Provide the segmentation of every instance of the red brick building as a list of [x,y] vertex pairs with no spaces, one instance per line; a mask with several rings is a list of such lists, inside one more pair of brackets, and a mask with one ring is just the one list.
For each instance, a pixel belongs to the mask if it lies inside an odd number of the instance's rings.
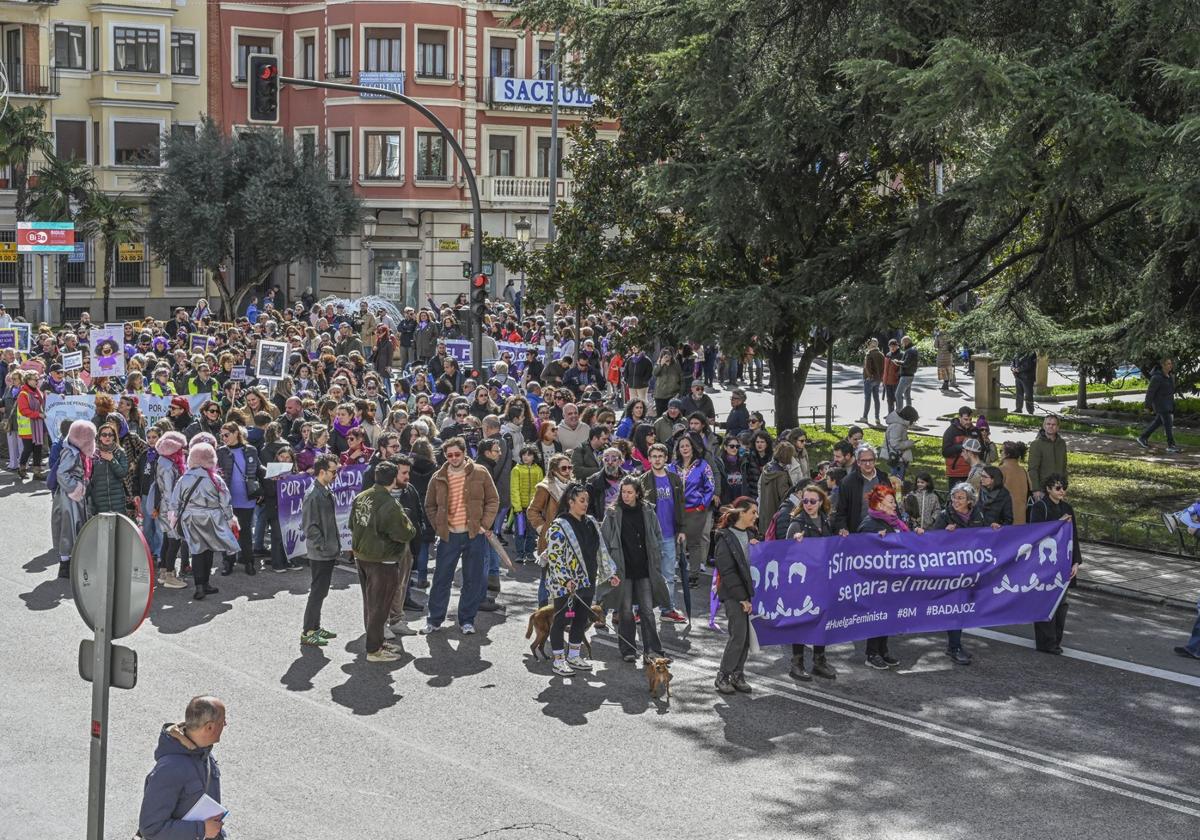
[[[211,3],[208,23],[209,113],[230,131],[246,125],[245,59],[252,53],[278,54],[284,75],[392,87],[420,101],[450,126],[479,179],[485,233],[516,238],[514,224],[524,217],[533,225],[531,247],[546,239],[549,169],[552,35],[527,35],[504,25],[511,9],[503,3],[450,0],[444,2],[375,2],[352,0],[322,3]],[[294,85],[281,93],[281,128],[301,147],[310,145],[327,149],[334,177],[352,184],[368,209],[361,234],[344,242],[341,265],[333,269],[297,264],[278,270],[294,295],[310,285],[321,294],[381,294],[403,305],[418,305],[429,293],[441,300],[466,290],[462,265],[470,257],[470,201],[462,168],[438,133],[417,111],[391,100]],[[560,159],[570,126],[578,122],[591,104],[586,92],[560,87]],[[557,199],[570,199],[573,183],[560,162]],[[503,268],[497,265],[493,282],[496,292],[504,286]]]

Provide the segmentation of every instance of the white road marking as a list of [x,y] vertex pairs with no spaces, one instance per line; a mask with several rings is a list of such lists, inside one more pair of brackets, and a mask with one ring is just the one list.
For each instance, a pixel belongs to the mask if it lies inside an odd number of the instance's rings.
[[[857,701],[830,695],[754,671],[755,681],[776,688],[781,696],[839,715],[1020,767],[1059,779],[1063,779],[1199,818],[1200,809],[1150,795],[1156,794],[1200,806],[1199,797],[1074,762],[1055,756],[1026,749]],[[672,667],[680,667],[712,675],[719,669],[719,661],[691,654],[671,652],[674,661]],[[595,637],[592,642],[616,648],[615,642],[603,637]],[[1110,784],[1091,777],[1099,777],[1116,783]]]
[[[1061,656],[1100,665],[1195,687],[1200,687],[1200,676],[1196,676],[1140,664],[1098,654],[1072,649],[1064,648]],[[1031,639],[983,628],[974,628],[963,631],[967,634],[1028,648],[1033,649],[1035,644]]]

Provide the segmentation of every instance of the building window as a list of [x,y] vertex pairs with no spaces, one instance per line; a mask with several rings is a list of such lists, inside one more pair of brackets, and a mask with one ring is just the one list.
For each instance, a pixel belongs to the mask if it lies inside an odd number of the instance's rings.
[[512,39],[498,39],[491,39],[490,50],[490,76],[512,78],[515,74],[516,64],[515,60],[516,52],[516,41]]
[[203,269],[198,266],[190,266],[184,261],[177,258],[170,258],[166,264],[166,285],[174,287],[193,287],[203,285],[204,273]]
[[[16,287],[18,262],[15,248],[16,230],[0,230],[0,242],[10,247],[0,252],[0,287]],[[24,284],[26,288],[32,288],[32,271],[35,260],[27,257],[24,261]]]
[[140,305],[135,306],[119,306],[115,307],[115,317],[124,320],[139,320],[145,318],[145,307]]
[[371,179],[399,179],[403,177],[401,158],[401,137],[400,133],[380,132],[366,132],[365,137],[366,170],[365,177]]
[[[537,178],[549,178],[550,168],[548,164],[550,157],[550,137],[537,137]],[[563,144],[560,137],[557,147],[557,177],[562,179],[563,175],[562,159],[563,153]]]
[[237,53],[238,63],[236,69],[236,81],[245,83],[249,56],[260,54],[271,54],[274,47],[274,40],[269,37],[238,35],[238,46]]
[[70,287],[93,287],[95,283],[92,247],[90,242],[76,243],[76,250],[71,254],[57,254],[57,275],[60,286]]
[[101,149],[101,125],[99,121],[93,121],[92,150],[92,161],[98,165],[102,162]]
[[370,72],[401,72],[403,68],[401,49],[402,40],[401,36],[402,30],[386,29],[366,29],[366,70]]
[[429,132],[417,132],[417,165],[416,180],[438,181],[447,179],[446,154],[446,146],[444,138],[439,133]]
[[86,27],[81,25],[68,25],[58,24],[54,30],[55,66],[62,69],[86,70]]
[[334,66],[333,75],[337,78],[350,77],[352,70],[351,30],[338,30],[333,33],[334,51]]
[[555,52],[553,42],[542,42],[538,44],[538,56],[537,79],[548,80],[552,79],[553,73],[553,67]]
[[417,37],[418,44],[417,65],[416,72],[419,77],[438,78],[445,78],[447,74],[446,65],[446,47],[447,33],[442,30],[418,30]]
[[159,30],[127,27],[114,27],[114,70],[127,72],[160,73],[160,34]]
[[312,159],[316,154],[316,136],[314,132],[310,131],[296,131],[296,138],[297,141],[296,146],[297,152],[303,159],[308,160]]
[[93,27],[92,32],[92,71],[99,71],[100,67],[100,27]]
[[196,136],[196,126],[193,124],[186,124],[174,123],[172,126],[172,136],[186,136],[194,140]]
[[113,122],[114,164],[132,166],[158,166],[160,162],[159,151],[159,135],[160,127],[158,123],[129,122]]
[[196,67],[196,37],[194,33],[186,33],[172,32],[172,75],[193,77],[197,76]]
[[346,131],[335,131],[333,135],[333,178],[339,180],[350,180],[350,133]]
[[300,47],[300,78],[311,80],[315,79],[316,43],[316,36],[309,35],[301,38]]
[[516,143],[517,138],[511,135],[498,135],[494,134],[489,136],[489,174],[495,176],[511,176],[515,174],[514,167]]
[[76,120],[55,120],[55,155],[61,159],[76,159],[87,162],[87,122]]
[[115,269],[115,286],[119,288],[140,287],[149,287],[149,262],[146,258],[146,244],[142,241],[138,240],[127,244],[118,246],[118,257]]

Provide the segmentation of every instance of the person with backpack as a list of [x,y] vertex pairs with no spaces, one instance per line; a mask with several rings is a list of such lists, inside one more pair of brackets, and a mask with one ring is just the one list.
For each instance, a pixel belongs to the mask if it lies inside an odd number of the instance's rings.
[[885,442],[879,456],[887,462],[892,474],[903,480],[908,466],[912,463],[914,455],[914,442],[907,437],[909,429],[920,417],[914,406],[909,405],[888,414],[886,420]]

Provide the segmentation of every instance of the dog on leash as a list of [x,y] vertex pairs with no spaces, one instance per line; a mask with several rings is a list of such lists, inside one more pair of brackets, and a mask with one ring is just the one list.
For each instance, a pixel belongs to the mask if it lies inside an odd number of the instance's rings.
[[[530,647],[531,652],[535,658],[549,659],[545,649],[545,644],[549,636],[555,612],[553,605],[549,604],[536,610],[530,616],[525,636],[528,639],[534,636],[534,640]],[[606,626],[606,612],[600,605],[595,605],[591,607],[596,626]],[[586,636],[582,644],[587,656],[591,658],[591,648]]]
[[655,657],[645,659],[644,671],[648,682],[649,694],[657,699],[660,689],[664,689],[666,698],[670,698],[670,684],[672,677],[669,667],[670,659],[663,657]]

